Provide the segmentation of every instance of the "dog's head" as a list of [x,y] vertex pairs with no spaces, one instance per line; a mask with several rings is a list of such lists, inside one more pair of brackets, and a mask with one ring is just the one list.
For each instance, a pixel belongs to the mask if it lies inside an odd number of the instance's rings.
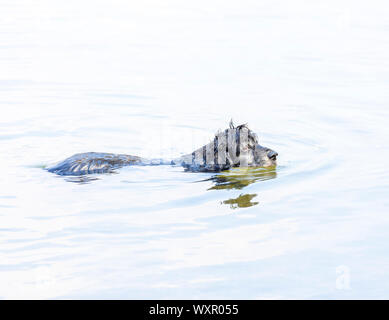
[[247,166],[256,167],[267,167],[276,165],[278,153],[271,149],[260,145],[256,134],[248,128],[247,124],[240,125],[235,128],[231,121],[229,130],[227,129],[229,135],[228,144],[228,158],[233,164],[233,166],[239,166],[243,167]]
[[257,135],[248,128],[247,124],[240,125],[235,127],[231,120],[229,128],[218,132],[210,143],[181,158],[173,163],[181,163],[187,170],[196,171],[219,171],[229,169],[232,167],[267,167],[276,165],[276,158],[278,154],[274,151],[268,148],[259,145]]

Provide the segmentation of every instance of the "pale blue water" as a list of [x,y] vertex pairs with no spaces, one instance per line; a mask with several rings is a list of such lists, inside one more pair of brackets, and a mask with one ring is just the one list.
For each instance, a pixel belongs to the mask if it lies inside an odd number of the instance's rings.
[[[3,1],[0,5],[0,213],[0,298],[203,298],[389,298],[388,132],[389,72],[389,8],[384,1],[322,1],[311,3],[303,1],[197,1],[192,3],[179,1],[136,1]],[[97,175],[82,179],[59,177],[44,171],[42,167],[78,152],[92,151],[126,153],[149,157],[169,157],[187,153],[208,142],[216,131],[226,127],[231,117],[238,123],[246,122],[258,133],[261,143],[279,152],[279,166],[274,170],[234,171],[215,178],[212,174],[186,173],[180,168],[170,166],[125,168],[112,175]]]

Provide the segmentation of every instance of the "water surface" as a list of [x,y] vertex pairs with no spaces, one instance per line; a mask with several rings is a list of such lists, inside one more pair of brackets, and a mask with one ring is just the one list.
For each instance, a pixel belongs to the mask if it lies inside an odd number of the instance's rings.
[[[389,16],[385,3],[380,1],[320,1],[316,3],[279,1],[198,1],[193,3],[177,1],[146,1],[139,3],[124,1],[21,1],[2,1],[0,8],[0,199],[0,298],[224,298],[228,299],[291,298],[388,298],[389,282],[388,150],[389,54]],[[246,122],[259,135],[260,143],[277,151],[279,159],[277,168],[237,169],[217,175],[206,173],[187,173],[181,168],[168,166],[124,168],[113,174],[78,177],[60,177],[42,170],[45,166],[75,153],[91,151],[125,153],[148,157],[174,157],[190,152],[209,141],[217,130],[225,128],[232,117],[237,124]]]

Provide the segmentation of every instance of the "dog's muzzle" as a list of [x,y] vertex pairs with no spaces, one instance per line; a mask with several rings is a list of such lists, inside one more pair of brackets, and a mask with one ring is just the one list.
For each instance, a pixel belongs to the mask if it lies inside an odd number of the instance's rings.
[[275,161],[278,155],[278,153],[272,150],[267,153],[268,158]]

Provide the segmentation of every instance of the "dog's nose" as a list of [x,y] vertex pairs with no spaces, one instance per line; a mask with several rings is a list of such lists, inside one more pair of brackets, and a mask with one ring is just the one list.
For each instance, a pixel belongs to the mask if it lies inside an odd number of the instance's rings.
[[267,154],[270,159],[275,160],[276,160],[276,158],[278,155],[278,153],[272,150],[270,150]]

